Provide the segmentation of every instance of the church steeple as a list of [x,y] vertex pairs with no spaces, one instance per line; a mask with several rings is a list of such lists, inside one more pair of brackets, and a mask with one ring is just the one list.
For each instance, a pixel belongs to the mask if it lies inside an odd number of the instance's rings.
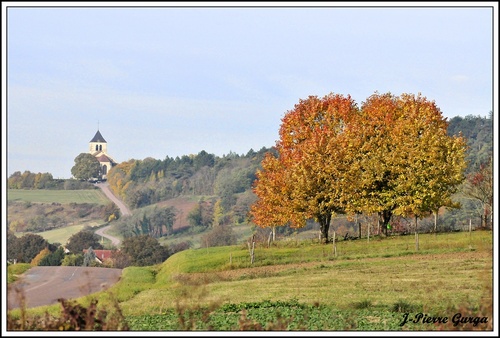
[[99,154],[97,153],[102,153],[106,154],[107,152],[107,143],[106,141],[101,134],[99,130],[98,129],[95,135],[91,140],[89,146],[89,152],[94,155]]
[[94,137],[90,140],[89,147],[89,153],[97,158],[101,166],[101,175],[102,179],[106,179],[109,168],[110,169],[117,164],[114,159],[110,157],[107,153],[107,142],[103,137],[98,129]]
[[95,135],[90,142],[95,142],[106,143],[105,139],[102,136],[99,130],[98,129]]

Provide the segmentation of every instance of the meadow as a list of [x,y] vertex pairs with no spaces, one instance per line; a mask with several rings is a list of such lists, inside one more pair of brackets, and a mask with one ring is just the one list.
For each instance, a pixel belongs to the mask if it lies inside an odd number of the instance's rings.
[[[88,227],[92,228],[97,227],[102,225],[102,222],[94,221],[88,221],[64,227],[46,231],[40,232],[35,232],[35,234],[40,235],[50,243],[58,243],[63,244],[67,243],[69,238],[73,235],[79,232]],[[14,232],[15,236],[21,237],[26,233],[20,232]],[[107,244],[110,242],[107,238],[102,238],[102,244]]]
[[[244,244],[234,246],[194,249],[178,252],[160,265],[145,267],[129,267],[124,269],[121,280],[107,291],[81,298],[82,304],[88,304],[91,299],[98,299],[101,306],[109,308],[112,302],[117,302],[131,329],[139,331],[180,330],[224,331],[241,330],[357,331],[402,330],[492,330],[493,236],[491,231],[474,231],[437,234],[420,234],[419,249],[415,248],[415,237],[411,235],[337,242],[335,251],[332,244],[326,245],[310,240],[285,240],[273,243],[268,249],[267,243],[256,243],[254,264],[251,264],[248,247]],[[29,313],[57,313],[57,306],[30,309]],[[438,323],[411,322],[419,313],[430,322],[432,317]],[[405,316],[411,320],[402,326]]]
[[38,203],[59,203],[63,204],[76,203],[85,203],[105,205],[109,203],[109,200],[100,189],[80,190],[48,190],[44,189],[36,190],[14,189],[7,189],[7,195],[8,201],[16,201]]

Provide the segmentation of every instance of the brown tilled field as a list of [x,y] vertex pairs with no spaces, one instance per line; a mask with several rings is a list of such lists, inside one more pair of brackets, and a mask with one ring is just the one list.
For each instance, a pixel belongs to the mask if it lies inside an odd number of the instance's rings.
[[158,203],[158,206],[165,207],[175,207],[177,215],[173,227],[174,231],[189,226],[188,222],[187,217],[190,211],[196,206],[198,202],[194,200],[187,197],[177,197],[179,198],[172,199]]

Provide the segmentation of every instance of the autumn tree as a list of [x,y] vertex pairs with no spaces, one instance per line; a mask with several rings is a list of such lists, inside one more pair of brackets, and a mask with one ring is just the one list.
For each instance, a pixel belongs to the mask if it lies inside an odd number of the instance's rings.
[[30,263],[30,264],[32,267],[37,266],[39,265],[40,261],[51,253],[47,246],[46,248],[45,248],[42,250],[34,257]]
[[351,125],[358,113],[357,106],[350,96],[345,97],[341,95],[332,93],[322,98],[311,96],[295,105],[294,109],[285,114],[279,132],[280,138],[276,145],[278,157],[266,156],[262,163],[263,170],[257,173],[257,180],[253,189],[258,199],[251,211],[255,223],[261,226],[272,226],[288,224],[292,227],[303,227],[308,219],[314,218],[320,225],[322,241],[328,242],[328,233],[331,219],[334,214],[346,212],[345,183],[342,179],[348,169],[344,160],[348,154],[344,149],[344,145],[349,139]]
[[462,137],[446,135],[447,123],[436,104],[419,95],[404,94],[398,97],[389,93],[380,95],[376,93],[365,101],[360,110],[349,96],[330,94],[322,98],[312,96],[299,102],[292,111],[287,112],[280,128],[280,138],[276,146],[278,156],[267,155],[262,162],[262,170],[258,171],[254,191],[258,198],[251,210],[253,221],[261,227],[289,224],[293,227],[303,227],[308,219],[315,219],[320,225],[321,237],[327,243],[331,218],[337,213],[358,214],[378,214],[385,230],[393,214],[421,216],[438,210],[442,206],[454,207],[451,197],[464,178],[466,144]]
[[215,202],[213,212],[212,226],[215,228],[216,227],[223,225],[224,221],[224,211],[223,209],[221,200],[220,199]]
[[250,213],[251,221],[261,227],[271,227],[274,241],[277,227],[286,225],[289,221],[290,210],[289,205],[290,196],[287,189],[285,174],[285,169],[280,160],[270,153],[267,153],[262,161],[262,169],[257,170],[256,174],[257,178],[254,184],[253,191],[258,199],[250,206]]
[[128,161],[120,163],[110,169],[107,175],[107,181],[111,190],[118,196],[125,200],[126,194],[127,189],[135,183],[130,180],[131,173],[133,168],[136,164],[135,160],[132,159]]
[[81,153],[74,159],[75,165],[71,169],[71,173],[76,179],[85,180],[89,180],[93,178],[100,178],[101,172],[100,164],[96,157],[88,153]]
[[368,214],[377,213],[380,217],[382,229],[386,230],[390,220],[394,214],[420,217],[431,212],[436,212],[441,206],[456,207],[451,200],[451,195],[456,192],[464,178],[466,142],[461,136],[447,136],[447,123],[434,101],[430,101],[420,95],[404,94],[398,97],[391,94],[381,94],[375,93],[362,104],[356,147],[354,169],[359,172],[358,179],[352,181],[355,193],[353,197],[354,209]]
[[110,202],[102,209],[101,214],[102,219],[107,222],[111,222],[111,221],[119,219],[121,213],[119,208],[115,203],[111,202]]
[[20,189],[24,188],[29,189],[46,189],[55,188],[57,185],[51,173],[38,173],[36,174],[26,170],[22,175],[20,171],[15,171],[8,179],[8,185],[9,189]]
[[484,221],[484,227],[488,229],[488,221],[489,219],[492,225],[493,217],[493,164],[491,158],[487,163],[481,164],[478,170],[468,175],[464,183],[462,191],[463,195],[468,198],[478,202],[481,206],[482,211],[481,220]]

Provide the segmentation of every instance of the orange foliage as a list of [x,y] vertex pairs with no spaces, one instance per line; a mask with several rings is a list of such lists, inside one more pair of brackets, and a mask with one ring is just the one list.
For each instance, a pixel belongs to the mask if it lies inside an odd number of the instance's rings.
[[440,206],[452,206],[451,196],[464,179],[466,142],[462,137],[451,137],[447,135],[447,123],[436,104],[419,95],[405,94],[398,96],[375,93],[366,100],[359,109],[349,95],[329,94],[322,98],[311,96],[295,105],[294,109],[285,113],[279,132],[280,138],[276,144],[278,158],[268,154],[263,161],[253,189],[258,198],[251,210],[254,222],[262,227],[289,224],[296,227],[303,227],[307,219],[313,218],[319,222],[323,238],[328,241],[328,229],[332,215],[336,213],[353,213],[380,214],[384,226],[388,224],[393,214],[420,216],[439,209]]

